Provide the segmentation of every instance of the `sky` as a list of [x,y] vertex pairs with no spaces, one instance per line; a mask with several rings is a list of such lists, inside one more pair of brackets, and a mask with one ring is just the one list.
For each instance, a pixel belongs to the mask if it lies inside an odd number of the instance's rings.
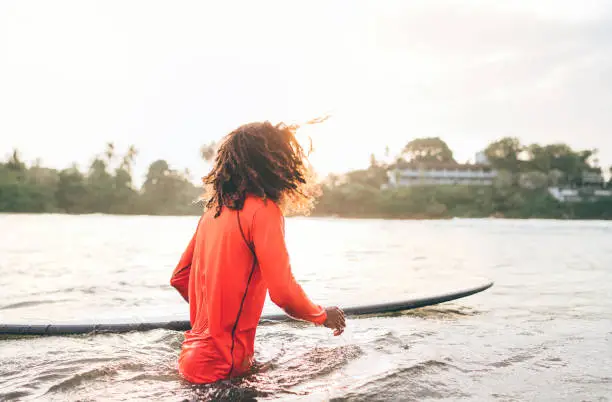
[[52,1],[5,0],[0,3],[0,158],[18,147],[26,161],[42,160],[43,165],[64,169],[76,161],[84,170],[110,141],[121,154],[133,143],[139,151],[134,170],[136,182],[141,182],[151,161],[166,159],[176,170],[188,168],[196,181],[209,169],[199,157],[199,146],[218,139],[241,124],[256,121],[297,123],[328,114],[332,117],[324,123],[302,129],[299,135],[312,137],[315,150],[310,159],[319,173],[340,172],[367,166],[371,152],[383,158],[386,145],[396,155],[407,142],[417,137],[440,136],[448,143],[461,163],[475,158],[474,154],[502,136],[516,136],[526,144],[563,142],[580,149],[598,148],[601,166],[612,166],[612,2],[552,0],[492,2],[487,0],[319,1],[298,2],[280,1],[235,2],[175,1]]

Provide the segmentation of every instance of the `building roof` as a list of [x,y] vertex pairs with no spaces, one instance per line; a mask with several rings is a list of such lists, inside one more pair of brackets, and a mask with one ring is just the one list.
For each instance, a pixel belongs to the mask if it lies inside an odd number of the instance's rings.
[[421,162],[403,161],[403,160],[390,165],[388,169],[407,169],[430,170],[469,170],[480,169],[488,171],[493,169],[490,165],[482,164],[461,164],[457,163],[427,162]]

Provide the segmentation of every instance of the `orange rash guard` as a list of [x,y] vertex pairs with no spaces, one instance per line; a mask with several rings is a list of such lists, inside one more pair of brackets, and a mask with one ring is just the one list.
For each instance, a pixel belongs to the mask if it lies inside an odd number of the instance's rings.
[[192,329],[186,332],[179,360],[179,371],[184,378],[193,383],[209,383],[243,374],[249,370],[253,362],[255,334],[268,290],[271,300],[292,317],[321,325],[327,319],[325,309],[311,302],[293,276],[284,237],[284,218],[278,206],[272,201],[249,196],[240,212],[224,208],[220,216],[215,218],[213,209],[204,213],[192,238],[173,273],[171,283],[189,303]]

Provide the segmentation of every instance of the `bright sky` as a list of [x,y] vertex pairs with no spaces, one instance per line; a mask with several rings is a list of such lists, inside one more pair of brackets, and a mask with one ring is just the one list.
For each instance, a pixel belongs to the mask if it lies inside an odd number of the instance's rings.
[[200,145],[219,138],[242,123],[257,120],[299,122],[331,112],[333,118],[306,131],[313,137],[316,152],[311,159],[321,173],[336,172],[367,166],[370,152],[382,156],[387,144],[394,153],[415,137],[440,136],[447,141],[460,161],[465,161],[493,140],[512,134],[527,143],[566,142],[577,148],[599,148],[602,166],[612,165],[612,3],[608,1],[521,0],[506,1],[311,1],[298,3],[290,1],[211,2],[195,1],[45,1],[5,0],[0,3],[0,157],[17,147],[29,162],[41,157],[44,164],[63,169],[75,161],[85,168],[110,140],[122,151],[133,143],[140,152],[136,162],[136,180],[140,182],[150,162],[163,157],[176,169],[190,168],[195,180],[206,172],[199,155]]

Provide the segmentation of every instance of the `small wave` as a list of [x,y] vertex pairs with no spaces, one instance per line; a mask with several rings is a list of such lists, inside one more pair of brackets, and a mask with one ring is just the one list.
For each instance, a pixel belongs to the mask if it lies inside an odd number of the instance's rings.
[[71,287],[72,288],[59,289],[43,291],[31,293],[29,293],[29,296],[33,296],[48,295],[62,293],[69,293],[74,291],[76,289]]
[[75,374],[70,377],[60,382],[49,387],[46,394],[49,394],[67,391],[88,382],[92,382],[101,378],[109,377],[113,377],[118,374],[120,370],[142,370],[145,368],[144,364],[138,363],[124,363],[118,365],[106,367],[102,367]]
[[13,392],[9,392],[4,394],[0,393],[0,400],[5,401],[9,401],[13,400],[17,401],[22,399],[31,395],[27,392],[17,391]]
[[183,332],[178,332],[162,329],[161,329],[148,332],[144,334],[136,333],[120,334],[129,342],[135,336],[140,337],[144,335],[142,343],[138,345],[138,349],[146,353],[149,351],[167,351],[173,353],[180,349],[184,338]]
[[334,348],[317,348],[278,364],[277,359],[260,364],[256,364],[253,368],[253,373],[231,382],[222,382],[207,386],[196,387],[197,392],[192,400],[223,400],[253,400],[264,397],[284,395],[307,395],[308,391],[298,391],[292,390],[293,387],[324,377],[345,366],[354,360],[364,355],[364,351],[357,345],[348,345]]
[[290,386],[322,376],[324,376],[332,372],[336,369],[363,355],[364,351],[357,345],[345,345],[340,347],[328,348],[315,348],[281,363],[277,363],[280,356],[270,361],[259,365],[256,374],[270,374],[280,384],[286,386]]
[[0,307],[0,310],[6,310],[15,309],[40,305],[45,305],[64,302],[71,301],[70,299],[62,299],[58,300],[48,300],[28,301],[15,303],[3,306]]
[[135,376],[124,380],[125,382],[146,381],[151,381],[174,382],[180,379],[179,375],[173,372],[172,373],[160,374],[143,373],[135,375]]
[[480,313],[477,311],[464,308],[438,307],[425,307],[423,308],[417,309],[405,312],[405,315],[415,316],[421,318],[455,318],[465,316],[474,316]]
[[374,338],[370,336],[366,339],[368,347],[371,347],[380,352],[387,354],[394,354],[402,351],[403,350],[408,350],[410,346],[406,343],[392,331],[384,331],[376,334]]
[[[38,296],[45,295],[62,294],[66,294],[70,293],[79,292],[86,294],[94,294],[98,292],[98,288],[94,286],[89,287],[73,287],[36,292],[28,294],[28,296]],[[105,289],[106,292],[109,289]]]
[[95,369],[81,373],[76,374],[69,378],[51,386],[47,391],[47,395],[48,394],[65,391],[80,385],[85,382],[90,382],[97,379],[104,377],[108,377],[113,376],[117,374],[117,370],[109,367],[101,368]]
[[350,317],[353,319],[365,319],[375,317],[396,317],[407,316],[425,319],[450,319],[467,316],[474,316],[480,313],[477,311],[465,308],[437,307],[423,307],[421,308],[397,312],[372,314]]
[[418,363],[415,365],[401,370],[402,372],[407,371],[413,373],[416,371],[420,373],[432,370],[432,369],[436,370],[440,369],[445,370],[452,368],[456,368],[456,367],[446,362],[435,360],[428,360],[423,362]]
[[563,382],[589,385],[608,384],[612,383],[612,378],[603,376],[599,377],[591,375],[583,375],[579,378],[568,378]]
[[201,385],[190,385],[193,392],[190,398],[182,400],[182,402],[211,401],[244,401],[246,402],[257,401],[257,398],[270,396],[270,394],[265,392],[260,391],[253,387],[246,385],[245,387],[244,380],[237,383],[230,381],[221,381],[213,384]]
[[550,369],[554,368],[565,367],[569,364],[565,362],[560,358],[558,357],[550,357],[543,360],[539,361],[535,363],[535,366],[546,369]]
[[504,368],[513,365],[517,363],[521,363],[531,359],[535,357],[532,353],[522,353],[497,362],[491,363],[490,366],[497,368]]
[[352,391],[341,397],[332,399],[330,401],[381,401],[396,400],[398,395],[402,395],[402,400],[411,401],[418,401],[432,398],[459,399],[469,396],[450,388],[445,383],[425,379],[423,375],[456,369],[451,364],[435,360],[428,360],[384,374],[361,384],[355,384]]
[[328,375],[337,369],[346,365],[351,361],[356,359],[365,354],[362,348],[357,345],[346,345],[341,347],[329,348],[316,348],[287,362],[280,364],[278,367],[282,373],[278,380],[280,384],[289,387],[296,385],[300,383]]

